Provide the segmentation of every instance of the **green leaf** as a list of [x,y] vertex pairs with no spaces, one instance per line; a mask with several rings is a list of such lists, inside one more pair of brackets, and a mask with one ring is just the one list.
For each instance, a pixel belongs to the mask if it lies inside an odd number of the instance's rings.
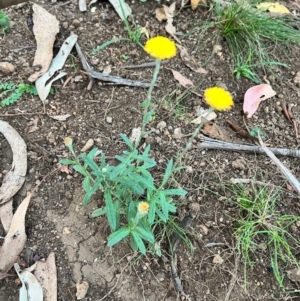
[[104,194],[104,197],[106,205],[106,211],[107,217],[109,224],[112,229],[112,230],[116,230],[117,224],[116,216],[115,207],[113,203],[111,192],[112,191],[106,190]]
[[58,162],[61,164],[66,165],[72,165],[77,164],[77,162],[73,160],[67,159],[62,159]]
[[152,225],[155,219],[156,205],[156,200],[154,199],[150,201],[150,206],[148,216],[148,220],[150,225]]
[[90,179],[89,177],[85,177],[84,181],[83,182],[83,188],[85,192],[89,192],[91,189],[90,183]]
[[168,202],[167,204],[165,193],[164,195],[163,191],[159,191],[159,200],[160,198],[159,205],[160,205],[162,209],[162,213],[164,214],[166,219],[168,219]]
[[164,175],[161,186],[164,186],[167,182],[172,172],[173,164],[173,159],[169,160],[169,161]]
[[136,202],[132,201],[130,201],[127,208],[127,218],[128,222],[129,222],[135,218],[137,210]]
[[156,213],[162,221],[166,223],[167,221],[167,220],[164,214],[157,208],[156,209]]
[[114,38],[104,43],[99,46],[98,46],[94,49],[93,50],[91,53],[91,54],[95,54],[111,44],[119,41],[130,41],[129,39],[125,38]]
[[93,159],[97,153],[98,152],[98,148],[94,148],[88,153],[87,157],[88,156],[92,161]]
[[136,242],[138,248],[143,255],[147,254],[146,253],[146,248],[143,241],[138,232],[134,229],[131,232],[132,237],[133,237],[135,242]]
[[126,135],[122,134],[120,134],[121,137],[125,143],[130,149],[131,150],[135,149],[134,148],[134,145],[133,144]]
[[166,195],[174,195],[183,196],[187,194],[187,191],[186,191],[182,189],[169,189],[167,190],[163,190],[163,193]]
[[116,244],[129,235],[130,231],[127,227],[122,227],[108,236],[108,246],[110,247]]
[[87,192],[84,197],[83,202],[83,203],[85,206],[90,203],[91,199],[93,195],[93,193],[89,192]]
[[136,230],[138,233],[142,238],[143,239],[149,242],[150,243],[154,243],[155,241],[155,239],[153,234],[150,229],[149,231],[148,229],[148,231],[145,229],[139,226],[137,226],[133,229]]
[[99,168],[97,164],[94,162],[95,161],[88,156],[86,155],[81,154],[83,155],[80,155],[80,156],[83,160],[88,166],[89,167],[95,172],[99,172]]
[[74,170],[81,174],[85,176],[88,176],[88,172],[80,165],[73,165]]
[[93,218],[101,216],[106,214],[106,208],[99,208],[95,210],[94,210],[91,215]]

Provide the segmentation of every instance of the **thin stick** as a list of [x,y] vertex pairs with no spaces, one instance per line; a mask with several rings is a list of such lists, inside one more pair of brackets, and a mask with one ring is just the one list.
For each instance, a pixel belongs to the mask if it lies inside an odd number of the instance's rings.
[[[229,142],[213,139],[202,135],[201,138],[201,143],[200,143],[195,147],[201,149],[207,148],[205,149],[216,149],[228,151],[240,151],[257,153],[261,154],[265,153],[262,147],[261,146],[241,144],[237,144]],[[275,155],[288,156],[300,158],[300,150],[287,149],[279,148],[269,148],[270,152],[271,150]]]
[[274,154],[271,150],[267,148],[261,139],[260,135],[258,135],[259,141],[263,150],[272,160],[275,163],[282,173],[288,180],[293,187],[300,193],[300,184],[298,180],[294,176],[289,169],[284,166],[281,162]]

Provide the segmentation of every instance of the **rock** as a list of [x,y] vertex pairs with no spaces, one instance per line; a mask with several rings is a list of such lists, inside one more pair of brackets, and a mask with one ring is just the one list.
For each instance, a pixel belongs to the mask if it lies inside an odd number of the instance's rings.
[[14,72],[15,68],[16,67],[12,64],[7,62],[0,62],[0,71],[4,73],[5,74],[10,74]]
[[181,128],[175,128],[174,130],[174,134],[171,136],[175,139],[181,139],[183,136],[182,131],[181,133]]
[[107,123],[112,123],[112,117],[108,116],[107,117],[106,119]]
[[294,83],[296,84],[300,84],[300,72],[299,70],[296,74],[296,75],[293,80]]
[[218,254],[216,254],[213,259],[213,263],[216,264],[222,264],[224,261],[220,255]]
[[75,28],[79,27],[81,23],[80,20],[76,19],[74,19],[72,23],[72,26]]
[[86,143],[82,149],[81,148],[81,152],[85,152],[89,150],[94,144],[94,140],[90,138]]
[[232,162],[232,167],[237,169],[244,170],[247,168],[247,164],[244,158],[240,157],[242,158],[239,158]]
[[165,121],[161,121],[157,124],[156,128],[157,126],[157,129],[161,129],[160,130],[166,127],[166,122]]
[[199,203],[194,202],[190,204],[188,205],[190,206],[188,206],[190,210],[192,210],[196,212],[199,212],[200,211],[200,207]]
[[206,235],[208,234],[208,229],[205,225],[201,224],[200,226],[199,224],[200,232],[201,234]]
[[296,268],[292,269],[287,271],[287,276],[290,280],[294,282],[298,282],[299,284],[300,280],[300,270]]

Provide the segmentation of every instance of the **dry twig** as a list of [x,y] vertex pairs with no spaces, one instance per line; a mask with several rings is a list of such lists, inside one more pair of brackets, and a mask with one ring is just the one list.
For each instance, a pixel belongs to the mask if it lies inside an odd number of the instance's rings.
[[[258,153],[263,154],[264,152],[263,148],[261,146],[241,144],[237,144],[229,142],[213,139],[210,138],[202,135],[201,138],[201,143],[199,143],[196,147],[196,148],[203,149],[203,148],[210,149],[216,149],[228,151],[240,151]],[[269,148],[269,150],[273,152],[276,155],[287,156],[296,157],[300,158],[300,150],[287,149],[279,148]]]

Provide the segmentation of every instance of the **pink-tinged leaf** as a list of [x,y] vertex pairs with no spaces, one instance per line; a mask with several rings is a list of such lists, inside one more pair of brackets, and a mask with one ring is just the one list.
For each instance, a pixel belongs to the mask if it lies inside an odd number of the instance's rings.
[[244,96],[244,99],[243,110],[247,118],[251,118],[258,108],[259,105],[261,101],[265,100],[272,97],[276,95],[276,93],[269,84],[261,84],[261,85],[257,85],[252,87],[247,90]]
[[172,71],[174,77],[180,84],[186,88],[193,87],[194,87],[194,85],[192,81],[184,76],[180,73],[177,71],[170,68],[166,68]]

